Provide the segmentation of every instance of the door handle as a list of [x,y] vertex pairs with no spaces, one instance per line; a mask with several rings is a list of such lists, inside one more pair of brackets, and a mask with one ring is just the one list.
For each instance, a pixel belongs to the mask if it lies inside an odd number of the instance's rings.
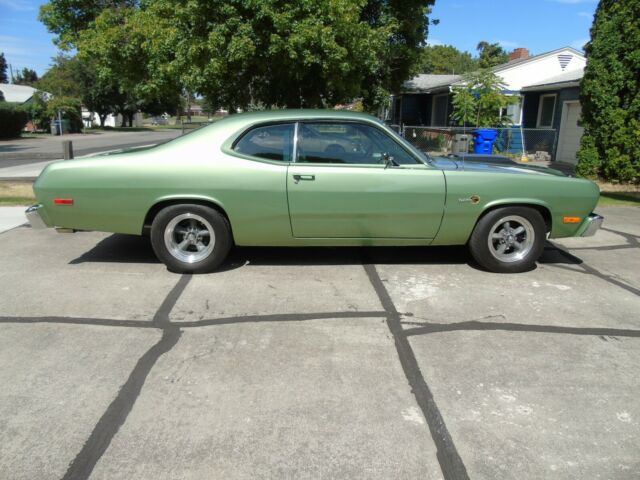
[[297,183],[302,180],[305,181],[314,181],[315,179],[315,175],[314,175],[313,175],[293,174],[293,178],[295,183]]

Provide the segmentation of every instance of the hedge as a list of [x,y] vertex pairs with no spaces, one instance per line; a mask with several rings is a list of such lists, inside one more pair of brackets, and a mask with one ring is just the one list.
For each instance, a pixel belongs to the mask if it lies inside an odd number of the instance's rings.
[[7,139],[19,137],[28,120],[28,113],[21,108],[12,104],[5,102],[0,102],[0,139]]

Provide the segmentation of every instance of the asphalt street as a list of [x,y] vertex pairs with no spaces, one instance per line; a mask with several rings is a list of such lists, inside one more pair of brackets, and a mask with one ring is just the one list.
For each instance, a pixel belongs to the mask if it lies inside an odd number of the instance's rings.
[[0,178],[2,174],[2,168],[18,167],[50,160],[61,159],[63,155],[62,141],[72,140],[75,157],[110,150],[162,143],[181,135],[181,131],[177,129],[154,130],[133,132],[113,131],[91,131],[86,134],[72,134],[60,136],[52,136],[32,137],[0,141]]
[[640,479],[640,384],[637,369],[640,359],[640,209],[611,207],[598,210],[605,216],[605,227],[593,238],[550,241],[536,270],[524,274],[502,275],[484,272],[474,265],[464,248],[337,248],[321,249],[237,248],[219,273],[194,276],[171,274],[155,259],[147,239],[91,232],[67,235],[20,226],[0,235],[0,478],[23,479],[381,478],[474,479]]

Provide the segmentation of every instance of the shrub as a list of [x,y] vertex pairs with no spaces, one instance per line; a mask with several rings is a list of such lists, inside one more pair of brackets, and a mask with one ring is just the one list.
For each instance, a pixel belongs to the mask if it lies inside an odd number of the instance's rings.
[[591,31],[591,39],[585,48],[588,60],[581,86],[582,118],[586,136],[591,138],[584,141],[578,156],[581,163],[578,170],[581,174],[592,175],[596,172],[606,180],[640,183],[640,81],[640,21],[640,0],[600,0]]
[[10,103],[4,102],[0,102],[0,139],[6,139],[19,137],[28,120],[28,114],[20,107]]

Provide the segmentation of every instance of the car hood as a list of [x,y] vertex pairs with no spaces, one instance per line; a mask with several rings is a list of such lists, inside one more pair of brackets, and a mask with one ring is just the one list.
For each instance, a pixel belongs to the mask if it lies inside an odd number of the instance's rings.
[[543,166],[522,164],[513,162],[513,164],[497,163],[491,163],[491,161],[480,161],[476,160],[470,161],[464,161],[458,158],[442,157],[432,157],[431,160],[436,167],[445,170],[459,170],[477,172],[518,174],[531,175],[539,175],[566,176],[563,172]]

